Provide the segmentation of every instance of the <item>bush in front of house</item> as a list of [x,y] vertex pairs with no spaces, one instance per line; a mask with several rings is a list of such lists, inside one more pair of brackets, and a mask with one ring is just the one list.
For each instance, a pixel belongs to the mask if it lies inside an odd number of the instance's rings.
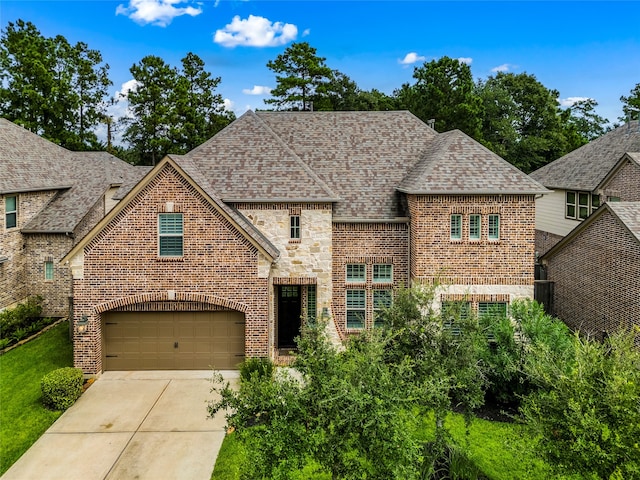
[[54,410],[66,410],[82,395],[83,377],[82,369],[67,367],[58,369],[54,370],[44,376],[41,382],[41,387],[43,402],[45,406]]
[[32,296],[22,303],[13,308],[0,312],[0,348],[4,348],[12,344],[20,341],[37,332],[52,322],[52,319],[46,318],[41,318],[43,297],[38,296]]
[[267,358],[252,357],[245,360],[239,367],[240,376],[242,380],[246,381],[250,380],[252,376],[256,375],[262,379],[269,379],[273,378],[274,371],[275,367],[273,362]]

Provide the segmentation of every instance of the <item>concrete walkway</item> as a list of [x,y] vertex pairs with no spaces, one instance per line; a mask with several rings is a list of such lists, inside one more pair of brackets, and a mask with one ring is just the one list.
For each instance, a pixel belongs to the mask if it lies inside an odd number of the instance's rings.
[[[211,379],[212,371],[151,371],[147,372],[106,372],[90,386],[87,390],[3,476],[1,480],[126,480],[130,479],[169,480],[209,480],[224,436],[225,418],[219,413],[214,419],[208,418],[207,402],[213,399]],[[230,380],[237,382],[238,372],[222,372]]]

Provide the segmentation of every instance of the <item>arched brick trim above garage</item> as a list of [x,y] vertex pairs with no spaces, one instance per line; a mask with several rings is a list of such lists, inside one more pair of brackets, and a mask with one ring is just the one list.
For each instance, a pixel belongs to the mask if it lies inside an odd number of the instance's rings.
[[195,302],[213,305],[221,307],[225,309],[238,311],[244,313],[249,312],[249,306],[243,303],[223,298],[217,296],[198,293],[186,293],[166,291],[159,292],[139,294],[132,296],[115,299],[99,304],[94,307],[95,314],[100,314],[107,311],[114,310],[127,306],[152,302],[175,302],[175,308],[181,302]]

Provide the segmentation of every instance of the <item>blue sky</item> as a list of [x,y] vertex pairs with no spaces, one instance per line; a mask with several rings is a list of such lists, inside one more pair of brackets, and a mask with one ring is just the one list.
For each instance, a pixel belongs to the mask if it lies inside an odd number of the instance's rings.
[[200,56],[214,75],[222,78],[218,91],[238,116],[248,108],[264,108],[269,88],[275,86],[275,76],[265,65],[294,41],[307,41],[325,58],[327,65],[348,75],[363,89],[375,88],[389,94],[406,82],[411,82],[414,67],[446,55],[469,63],[475,78],[486,78],[498,71],[534,74],[546,87],[558,90],[565,105],[575,98],[593,97],[599,104],[598,113],[614,122],[621,114],[620,95],[627,95],[640,79],[640,1],[532,1],[388,1],[184,0],[0,0],[0,24],[4,29],[8,22],[20,19],[33,22],[44,36],[64,35],[71,43],[82,41],[101,52],[110,69],[113,95],[131,85],[130,67],[146,55],[158,55],[175,67],[190,50]]

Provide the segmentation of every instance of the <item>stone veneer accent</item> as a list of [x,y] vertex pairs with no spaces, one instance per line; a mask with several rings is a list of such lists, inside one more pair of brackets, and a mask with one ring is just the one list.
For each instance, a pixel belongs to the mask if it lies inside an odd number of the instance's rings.
[[[263,203],[243,203],[232,205],[237,209],[262,233],[267,237],[282,254],[277,262],[271,266],[270,275],[272,279],[269,288],[270,323],[273,327],[270,331],[270,351],[275,359],[277,353],[275,347],[275,326],[276,318],[275,305],[277,301],[274,285],[301,285],[316,284],[317,316],[326,308],[331,312],[331,300],[333,295],[332,274],[333,267],[332,244],[332,204],[278,203],[269,204]],[[300,215],[300,239],[290,239],[290,215]],[[338,339],[337,329],[333,322],[329,324],[329,333],[334,340]]]
[[[548,279],[554,282],[554,313],[572,328],[600,338],[603,331],[610,332],[620,328],[640,327],[640,245],[627,229],[607,210],[573,238],[558,252],[546,260]],[[635,340],[640,343],[640,334]]]
[[[74,324],[85,314],[89,319],[88,332],[80,334],[74,329],[74,364],[88,374],[96,374],[102,371],[102,313],[136,303],[177,301],[201,302],[244,312],[246,323],[245,349],[247,356],[267,356],[269,323],[269,279],[258,276],[258,250],[213,206],[189,183],[168,164],[149,184],[138,193],[84,249],[84,253],[71,261],[74,277]],[[174,202],[174,211],[184,213],[184,256],[177,259],[159,258],[157,252],[158,245],[157,234],[158,213],[163,212],[167,202]]]

